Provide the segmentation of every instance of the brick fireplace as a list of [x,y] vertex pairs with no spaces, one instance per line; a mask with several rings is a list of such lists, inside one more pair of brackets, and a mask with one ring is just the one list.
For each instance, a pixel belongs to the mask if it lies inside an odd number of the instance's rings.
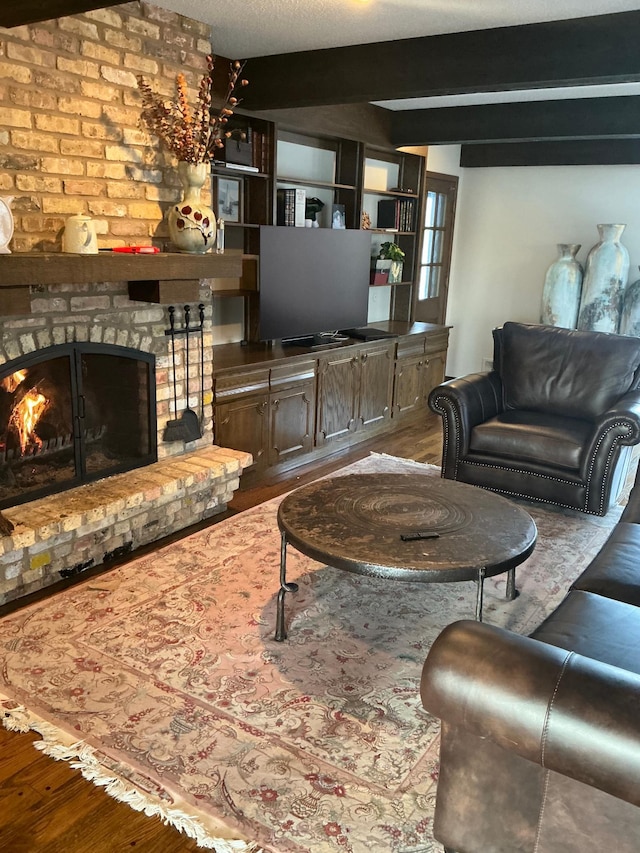
[[[142,73],[158,93],[174,93],[177,73],[185,74],[190,95],[194,96],[212,50],[210,26],[144,2],[130,3],[0,31],[0,194],[10,196],[15,228],[9,255],[0,254],[0,370],[15,360],[30,363],[49,348],[92,348],[96,355],[115,348],[152,360],[154,405],[149,413],[151,461],[92,481],[81,473],[81,485],[14,504],[5,503],[1,512],[16,526],[11,536],[0,536],[0,605],[173,532],[224,509],[250,456],[213,446],[212,402],[212,280],[238,278],[242,264],[228,253],[190,258],[170,254],[165,211],[181,197],[174,161],[162,152],[156,140],[140,126],[140,99],[135,78]],[[201,437],[191,441],[163,441],[167,421],[175,417],[167,308],[175,304],[177,323],[181,323],[184,303],[194,307],[205,304],[203,344],[204,387]],[[61,255],[61,236],[68,216],[81,213],[93,216],[100,249],[153,243],[163,254],[141,257],[102,252],[97,256]],[[185,389],[185,336],[176,338],[177,409],[182,412],[188,400],[200,417],[198,348],[191,348],[189,366],[195,382]],[[103,428],[113,433],[114,424],[85,425],[82,430],[45,436],[39,453],[53,455],[68,441],[93,441]],[[29,474],[28,459],[11,474]],[[113,446],[99,448],[111,458]]]
[[[72,487],[19,503],[5,502],[4,514],[15,526],[11,535],[0,537],[0,603],[8,602],[172,533],[224,510],[238,484],[241,471],[252,461],[249,455],[213,445],[212,398],[213,343],[211,324],[212,300],[209,280],[200,279],[192,292],[196,317],[198,305],[204,305],[203,334],[190,335],[189,370],[186,361],[186,335],[175,336],[175,395],[171,337],[168,332],[168,305],[132,300],[128,281],[105,281],[74,284],[50,283],[29,287],[30,312],[2,319],[0,345],[0,377],[13,377],[13,367],[36,365],[35,377],[43,374],[42,357],[60,353],[77,359],[77,352],[130,358],[144,366],[152,386],[145,401],[144,382],[139,389],[141,410],[152,408],[148,441],[142,441],[143,457],[131,470],[102,477],[99,472],[80,486],[71,476]],[[201,435],[192,441],[165,441],[166,422],[176,419],[175,403],[180,417],[188,402],[200,421]],[[28,484],[30,469],[43,462],[52,444],[45,429],[45,451],[38,445],[20,463],[21,474]],[[107,380],[101,405],[126,406],[124,382]],[[24,258],[6,256],[0,259],[0,274]],[[183,323],[183,304],[176,305],[176,325],[179,331]],[[105,426],[91,424],[90,440]],[[178,293],[181,282],[173,282]],[[108,423],[108,415],[99,419]],[[46,391],[46,381],[39,384]]]

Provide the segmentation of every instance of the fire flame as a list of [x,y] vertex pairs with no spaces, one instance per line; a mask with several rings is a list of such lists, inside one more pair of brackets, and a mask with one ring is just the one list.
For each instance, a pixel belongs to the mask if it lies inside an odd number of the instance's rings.
[[0,385],[6,392],[13,393],[19,385],[23,382],[26,377],[27,373],[25,370],[20,370],[15,372],[11,375],[6,377],[1,381]]
[[23,454],[30,442],[38,447],[42,447],[42,441],[35,432],[36,426],[49,404],[48,399],[33,387],[14,408],[9,419],[9,424],[16,429]]

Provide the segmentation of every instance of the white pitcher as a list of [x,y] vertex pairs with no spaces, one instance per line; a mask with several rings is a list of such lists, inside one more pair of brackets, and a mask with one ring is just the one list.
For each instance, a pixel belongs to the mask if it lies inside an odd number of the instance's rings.
[[62,240],[62,248],[64,253],[87,254],[97,254],[98,250],[97,237],[94,223],[89,215],[77,214],[68,218],[66,222]]
[[5,196],[0,198],[0,253],[6,254],[12,252],[8,247],[14,232],[14,221],[10,205],[15,196]]

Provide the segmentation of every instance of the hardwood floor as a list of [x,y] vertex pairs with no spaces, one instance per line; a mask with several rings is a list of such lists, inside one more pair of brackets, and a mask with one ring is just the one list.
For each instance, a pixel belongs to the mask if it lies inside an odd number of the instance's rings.
[[[38,735],[10,733],[0,726],[0,851],[7,853],[110,853],[134,849],[140,853],[168,853],[200,850],[195,842],[155,818],[147,817],[114,800],[101,789],[83,779],[79,771],[71,769],[67,763],[44,756],[32,746]],[[366,456],[371,450],[439,465],[441,456],[441,420],[425,412],[425,420],[332,456],[318,464],[297,468],[292,472],[256,486],[240,487],[226,512],[206,524],[215,523]],[[137,552],[132,558],[165,544],[167,539]],[[206,525],[199,525],[182,532],[182,536]],[[50,590],[37,597],[42,598],[56,593]],[[14,604],[3,612],[16,609]],[[108,568],[127,561],[121,560]]]

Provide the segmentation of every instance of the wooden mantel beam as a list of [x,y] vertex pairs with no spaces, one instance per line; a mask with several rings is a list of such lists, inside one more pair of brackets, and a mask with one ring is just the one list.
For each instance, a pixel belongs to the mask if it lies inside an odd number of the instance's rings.
[[242,252],[231,250],[221,254],[196,254],[162,253],[150,255],[140,255],[110,252],[88,255],[57,253],[20,253],[0,255],[0,291],[6,287],[27,287],[35,285],[91,283],[107,281],[140,281],[159,280],[174,281],[226,277],[240,277],[242,273]]
[[354,103],[471,92],[484,92],[640,81],[640,54],[637,35],[640,30],[640,9],[635,11],[557,21],[284,54],[249,59],[246,71],[252,83],[243,96],[246,109],[257,110]]

